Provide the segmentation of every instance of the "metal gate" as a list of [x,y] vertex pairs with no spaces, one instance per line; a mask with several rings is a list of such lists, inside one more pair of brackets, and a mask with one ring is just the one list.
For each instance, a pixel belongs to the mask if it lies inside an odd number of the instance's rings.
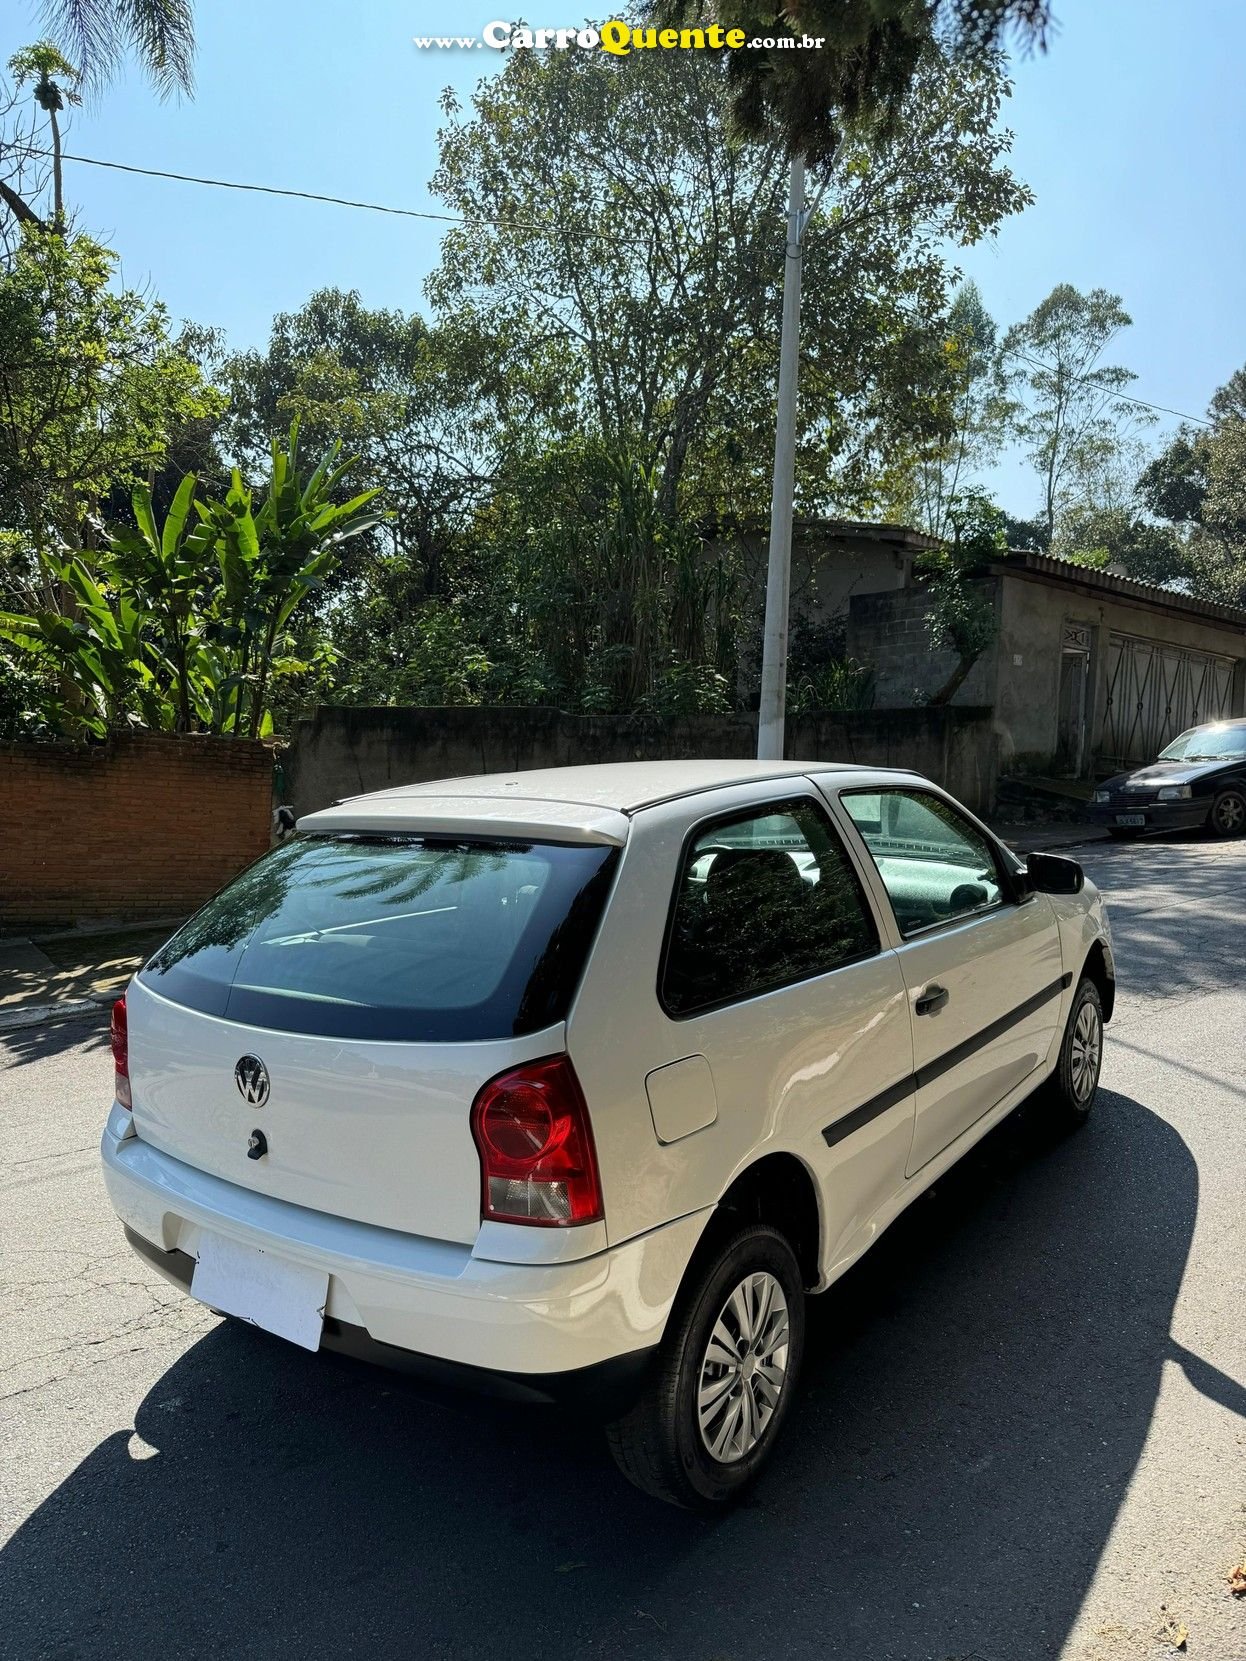
[[1097,755],[1101,764],[1123,766],[1153,759],[1164,746],[1183,731],[1202,722],[1227,717],[1230,713],[1234,660],[1114,633],[1108,635],[1106,707]]

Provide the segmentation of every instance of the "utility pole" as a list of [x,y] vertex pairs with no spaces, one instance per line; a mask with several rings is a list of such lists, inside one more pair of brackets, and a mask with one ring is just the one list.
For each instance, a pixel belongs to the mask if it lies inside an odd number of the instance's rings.
[[783,756],[789,621],[791,555],[803,233],[809,216],[805,204],[805,162],[802,154],[791,159],[773,477],[757,752],[758,759],[781,760]]

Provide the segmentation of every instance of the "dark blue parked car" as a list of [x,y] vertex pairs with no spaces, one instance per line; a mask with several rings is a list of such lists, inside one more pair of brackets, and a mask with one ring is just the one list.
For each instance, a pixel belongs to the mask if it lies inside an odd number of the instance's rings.
[[1116,837],[1138,836],[1147,831],[1192,828],[1206,825],[1219,836],[1232,837],[1246,833],[1246,719],[1203,724],[1184,732],[1163,750],[1155,762],[1108,779],[1096,789],[1090,815]]

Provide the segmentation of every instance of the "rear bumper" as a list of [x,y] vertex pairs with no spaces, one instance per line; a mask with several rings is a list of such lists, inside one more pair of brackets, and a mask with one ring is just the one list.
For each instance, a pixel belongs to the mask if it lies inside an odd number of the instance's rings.
[[[556,1403],[608,1418],[619,1416],[634,1403],[656,1354],[655,1348],[644,1349],[571,1371],[550,1373],[507,1373],[426,1355],[377,1341],[365,1329],[328,1316],[319,1348],[412,1375],[444,1391],[464,1390],[515,1403]],[[124,1232],[131,1248],[165,1278],[189,1294],[196,1259],[176,1248],[166,1252],[125,1225]]]
[[1124,803],[1092,804],[1089,809],[1090,821],[1112,828],[1116,827],[1120,815],[1142,815],[1144,826],[1134,827],[1140,835],[1145,832],[1196,828],[1206,822],[1210,805],[1207,799],[1194,799],[1134,805]]
[[696,1214],[583,1260],[553,1264],[505,1264],[475,1258],[470,1247],[421,1238],[320,1213],[238,1187],[183,1164],[134,1135],[122,1108],[112,1110],[101,1147],[104,1179],[111,1201],[135,1248],[172,1282],[187,1287],[204,1230],[264,1248],[275,1255],[329,1272],[324,1344],[427,1373],[442,1364],[494,1376],[474,1383],[507,1395],[506,1377],[528,1384],[528,1400],[579,1393],[575,1377],[554,1384],[555,1375],[583,1375],[579,1381],[590,1398],[602,1382],[583,1371],[617,1363],[622,1374],[643,1369],[645,1356],[661,1339],[667,1316],[708,1214]]

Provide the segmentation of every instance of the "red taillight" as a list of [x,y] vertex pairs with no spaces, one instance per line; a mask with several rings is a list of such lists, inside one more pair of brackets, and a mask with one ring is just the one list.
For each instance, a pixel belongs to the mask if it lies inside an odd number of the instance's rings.
[[604,1212],[588,1110],[568,1057],[558,1056],[519,1066],[492,1079],[479,1091],[472,1108],[471,1125],[482,1167],[482,1216],[487,1219],[543,1226],[563,1226],[599,1220]]
[[113,1006],[111,1022],[111,1045],[115,1068],[115,1100],[126,1109],[133,1108],[128,1067],[128,1029],[126,1003],[123,995]]

